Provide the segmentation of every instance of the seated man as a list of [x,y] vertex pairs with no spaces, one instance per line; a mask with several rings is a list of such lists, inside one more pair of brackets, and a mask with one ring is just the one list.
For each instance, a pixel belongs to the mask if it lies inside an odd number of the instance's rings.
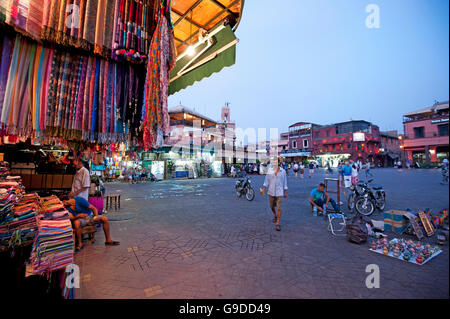
[[325,191],[325,184],[321,183],[320,183],[318,187],[312,190],[310,196],[310,202],[314,209],[314,216],[318,216],[317,215],[316,211],[318,210],[321,214],[326,213],[326,209],[329,202],[331,203],[333,207],[336,212],[340,213],[340,209],[336,203]]
[[97,209],[86,200],[82,197],[77,197],[70,199],[64,200],[63,203],[66,208],[69,212],[70,218],[72,222],[78,242],[78,246],[76,247],[76,251],[81,250],[83,246],[82,242],[81,231],[84,226],[98,222],[102,224],[106,240],[104,245],[118,245],[121,243],[114,241],[110,238],[110,231],[109,223],[107,217],[103,216],[99,216]]

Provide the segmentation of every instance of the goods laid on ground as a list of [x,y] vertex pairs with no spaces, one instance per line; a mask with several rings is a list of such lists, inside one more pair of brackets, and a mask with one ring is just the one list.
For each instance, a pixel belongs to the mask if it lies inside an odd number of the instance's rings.
[[407,240],[395,238],[388,242],[387,238],[382,239],[384,240],[372,241],[369,250],[374,252],[398,259],[412,263],[422,265],[426,263],[438,255],[442,252],[437,246],[433,246],[429,244],[423,244],[419,242],[415,242],[411,240]]

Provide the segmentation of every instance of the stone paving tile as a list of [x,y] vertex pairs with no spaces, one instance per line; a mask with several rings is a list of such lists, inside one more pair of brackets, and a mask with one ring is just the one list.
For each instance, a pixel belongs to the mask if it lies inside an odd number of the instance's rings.
[[[410,264],[370,252],[367,244],[360,245],[350,244],[345,237],[335,237],[326,230],[327,221],[322,217],[313,217],[307,200],[310,190],[328,175],[321,172],[312,179],[299,180],[289,177],[288,199],[284,201],[281,232],[275,231],[271,213],[267,206],[267,199],[258,194],[253,202],[237,198],[233,191],[234,179],[222,179],[171,181],[135,185],[121,184],[107,184],[107,193],[121,192],[123,200],[122,209],[105,214],[111,219],[112,237],[122,243],[117,247],[105,247],[102,231],[97,232],[95,243],[88,243],[75,259],[81,270],[81,288],[76,291],[79,298],[332,298],[449,298],[448,246],[444,248],[444,252],[426,265],[420,266]],[[440,172],[432,170],[410,170],[378,169],[374,171],[376,181],[386,189],[388,201],[387,209],[422,209],[428,207],[436,211],[448,206],[448,186],[439,185]],[[369,264],[379,264],[381,275],[381,289],[367,289],[365,285],[365,267]],[[252,178],[255,189],[263,183],[263,176],[256,176]],[[382,213],[375,212],[372,218],[382,220]],[[394,233],[386,233],[392,238]]]

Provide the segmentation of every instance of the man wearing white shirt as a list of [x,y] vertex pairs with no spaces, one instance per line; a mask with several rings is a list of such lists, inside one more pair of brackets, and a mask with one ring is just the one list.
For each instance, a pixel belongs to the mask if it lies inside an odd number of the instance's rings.
[[280,222],[282,211],[282,207],[283,197],[287,199],[287,179],[285,170],[279,166],[279,162],[277,158],[271,160],[272,166],[267,173],[263,186],[263,192],[264,194],[267,188],[268,191],[269,205],[274,215],[273,222],[276,223],[276,230],[280,232]]
[[72,190],[69,194],[69,196],[74,197],[79,196],[77,197],[82,197],[88,200],[90,183],[90,176],[89,172],[86,168],[81,160],[78,160],[76,164],[77,170],[72,185]]

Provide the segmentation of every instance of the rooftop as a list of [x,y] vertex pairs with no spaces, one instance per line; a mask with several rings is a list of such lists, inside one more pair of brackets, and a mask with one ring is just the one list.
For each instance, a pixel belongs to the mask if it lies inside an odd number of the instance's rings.
[[175,114],[187,114],[198,118],[203,119],[212,123],[216,124],[218,123],[214,120],[197,112],[194,110],[184,106],[180,105],[175,107],[170,108],[168,112],[170,114],[168,115]]
[[445,102],[439,103],[437,103],[431,106],[414,111],[403,115],[406,117],[408,117],[420,115],[430,115],[435,113],[439,111],[448,110],[449,108],[449,101]]

